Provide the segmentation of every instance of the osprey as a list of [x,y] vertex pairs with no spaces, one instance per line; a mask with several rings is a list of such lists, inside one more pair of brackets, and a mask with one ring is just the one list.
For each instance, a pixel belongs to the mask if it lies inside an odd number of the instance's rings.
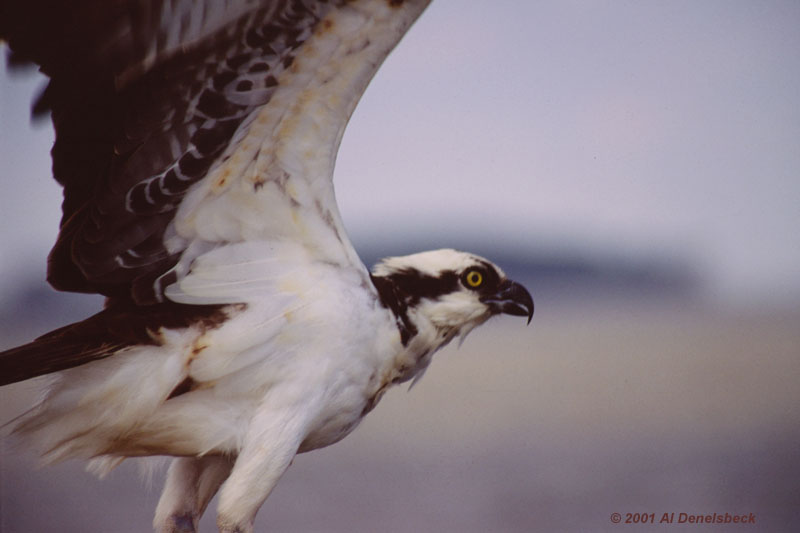
[[103,472],[128,457],[174,455],[153,524],[159,532],[192,531],[212,496],[220,490],[217,524],[222,532],[251,532],[257,511],[296,454],[333,444],[351,432],[391,385],[421,377],[436,350],[499,313],[532,317],[531,294],[485,258],[449,249],[385,259],[370,273],[359,259],[346,234],[335,202],[332,175],[337,149],[350,114],[380,64],[427,5],[428,0],[82,0],[4,1],[0,15],[0,36],[9,43],[12,61],[34,61],[51,79],[33,112],[50,111],[57,136],[52,152],[54,177],[65,188],[60,234],[48,260],[48,281],[57,289],[106,295],[105,308],[95,315],[0,354],[1,384],[51,373],[43,401],[17,421],[14,432],[38,445],[46,461],[85,457]]

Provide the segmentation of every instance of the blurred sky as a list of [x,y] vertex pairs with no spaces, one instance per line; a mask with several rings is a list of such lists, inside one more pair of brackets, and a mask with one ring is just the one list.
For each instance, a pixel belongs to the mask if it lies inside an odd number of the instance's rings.
[[[339,203],[354,242],[382,240],[387,234],[431,232],[512,244],[522,250],[587,250],[601,255],[673,257],[701,271],[712,297],[733,302],[800,303],[800,3],[793,1],[560,1],[556,2],[435,0],[381,69],[356,110],[343,142],[336,173]],[[46,123],[30,126],[29,104],[43,82],[40,76],[1,74],[0,84],[0,295],[23,276],[44,268],[44,258],[55,237],[61,192],[49,176],[52,132]]]

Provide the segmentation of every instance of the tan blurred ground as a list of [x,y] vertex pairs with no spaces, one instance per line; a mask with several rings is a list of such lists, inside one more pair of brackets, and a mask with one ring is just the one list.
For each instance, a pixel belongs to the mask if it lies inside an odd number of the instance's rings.
[[[258,516],[258,531],[800,531],[800,313],[786,312],[726,314],[701,310],[659,310],[620,306],[611,311],[600,305],[550,314],[539,312],[529,328],[513,318],[498,319],[471,335],[460,350],[450,347],[437,355],[426,377],[408,394],[403,387],[392,391],[354,434],[335,446],[298,457]],[[2,468],[2,532],[148,531],[162,477],[160,473],[148,491],[132,465],[124,465],[104,481],[96,480],[75,463],[33,471],[31,457],[5,449]],[[614,512],[676,513],[755,513],[756,526],[613,525],[608,517]],[[32,396],[33,385],[26,383],[0,389],[3,422],[22,411]],[[202,531],[213,531],[213,512],[204,518]]]

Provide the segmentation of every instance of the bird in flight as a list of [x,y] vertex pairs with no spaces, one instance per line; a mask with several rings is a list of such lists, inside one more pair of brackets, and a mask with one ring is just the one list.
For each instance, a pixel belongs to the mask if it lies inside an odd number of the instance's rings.
[[103,472],[127,458],[157,455],[174,456],[153,522],[157,532],[194,531],[210,499],[219,491],[217,523],[220,532],[251,532],[257,511],[296,454],[334,444],[351,432],[390,386],[421,377],[435,351],[499,313],[532,318],[533,300],[527,290],[482,256],[446,249],[384,259],[369,272],[348,239],[335,201],[332,176],[338,146],[351,113],[377,68],[428,4],[426,0],[5,0],[0,7],[0,37],[9,44],[9,63],[35,62],[51,80],[34,107],[34,113],[50,112],[56,135],[52,152],[54,177],[64,188],[63,212],[58,239],[48,258],[48,281],[58,290],[103,294],[107,302],[99,313],[0,354],[0,385],[49,374],[44,400],[15,421],[14,433],[36,444],[46,462],[82,457]]

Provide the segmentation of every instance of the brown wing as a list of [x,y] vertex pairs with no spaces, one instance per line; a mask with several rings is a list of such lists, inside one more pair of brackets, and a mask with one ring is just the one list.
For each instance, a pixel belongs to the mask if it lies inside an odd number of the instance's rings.
[[65,187],[60,235],[48,259],[48,281],[58,290],[94,292],[147,305],[161,300],[161,289],[173,279],[169,273],[183,250],[166,248],[163,235],[186,191],[225,157],[225,151],[253,110],[267,103],[275,88],[276,76],[286,69],[321,17],[341,1],[167,0],[5,0],[0,7],[0,37],[8,41],[12,51],[12,63],[34,61],[51,80],[35,107],[35,112],[51,111],[57,137],[52,152],[54,178]]
[[244,306],[187,306],[169,302],[148,306],[138,306],[128,302],[117,301],[102,311],[82,321],[52,331],[27,344],[0,353],[0,386],[67,369],[110,356],[125,347],[145,344],[158,345],[161,328],[180,328],[192,325],[206,330],[216,327]]

